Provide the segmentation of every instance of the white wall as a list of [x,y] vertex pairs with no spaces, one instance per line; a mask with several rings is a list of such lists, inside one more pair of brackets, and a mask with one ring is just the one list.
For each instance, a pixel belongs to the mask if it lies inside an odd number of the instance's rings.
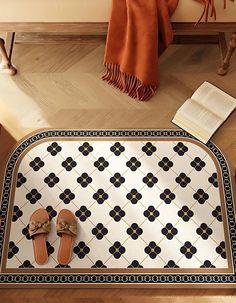
[[[108,21],[112,0],[0,0],[0,7],[1,11],[0,18],[0,22],[58,22],[104,22]],[[195,22],[199,17],[202,11],[201,5],[194,0],[180,0],[179,6],[173,17],[173,21],[186,22]],[[217,21],[221,21],[236,22],[236,1],[232,2],[228,0],[228,9],[223,11],[223,0],[216,0],[218,12],[218,17]]]
[[1,12],[0,17],[0,22],[22,22],[20,21],[29,22],[105,22],[109,19],[109,15],[111,3],[111,0],[0,0],[0,8]]

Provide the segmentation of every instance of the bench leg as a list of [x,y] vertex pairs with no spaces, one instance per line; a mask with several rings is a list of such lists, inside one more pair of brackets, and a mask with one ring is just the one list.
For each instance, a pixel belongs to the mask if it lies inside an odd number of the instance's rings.
[[236,48],[236,31],[234,34],[233,32],[229,45],[229,47],[225,56],[223,59],[222,63],[218,70],[218,74],[222,76],[226,75],[228,71],[230,64],[230,60]]
[[7,36],[7,41],[9,45],[9,50],[7,54],[6,45],[4,39],[0,38],[0,54],[2,61],[1,59],[0,67],[0,71],[1,73],[5,73],[10,75],[14,75],[18,72],[17,71],[13,65],[12,66],[11,59],[14,43],[15,33],[8,33]]

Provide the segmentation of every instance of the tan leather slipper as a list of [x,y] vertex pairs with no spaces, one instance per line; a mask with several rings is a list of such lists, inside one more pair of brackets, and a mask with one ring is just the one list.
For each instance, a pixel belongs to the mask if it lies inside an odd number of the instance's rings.
[[72,254],[73,244],[75,239],[77,235],[77,222],[76,218],[72,212],[66,209],[62,209],[58,215],[57,220],[57,234],[61,237],[60,242],[60,244],[57,257],[58,263],[62,265],[66,265],[70,263]]
[[35,211],[32,215],[30,219],[29,226],[29,233],[32,239],[34,250],[34,254],[36,263],[40,265],[47,263],[48,259],[48,255],[46,243],[47,234],[51,231],[51,226],[48,213],[45,209],[42,208]]

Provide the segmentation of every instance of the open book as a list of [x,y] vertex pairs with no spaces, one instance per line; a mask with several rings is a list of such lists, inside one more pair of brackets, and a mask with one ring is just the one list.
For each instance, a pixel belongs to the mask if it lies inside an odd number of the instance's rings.
[[220,126],[234,110],[236,107],[236,99],[221,90],[208,82],[204,82],[196,91],[192,96],[191,99],[189,99],[180,107],[172,121],[174,123],[204,143],[206,143]]

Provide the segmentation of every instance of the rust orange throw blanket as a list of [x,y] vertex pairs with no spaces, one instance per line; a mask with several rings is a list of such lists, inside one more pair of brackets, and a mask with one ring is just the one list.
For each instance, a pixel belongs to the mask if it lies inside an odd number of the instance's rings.
[[158,63],[158,57],[172,41],[173,35],[170,19],[171,15],[177,6],[179,0],[113,0],[112,14],[108,34],[105,56],[105,60],[106,72],[103,77],[108,83],[116,87],[130,96],[143,101],[150,99],[155,93],[159,84]]

